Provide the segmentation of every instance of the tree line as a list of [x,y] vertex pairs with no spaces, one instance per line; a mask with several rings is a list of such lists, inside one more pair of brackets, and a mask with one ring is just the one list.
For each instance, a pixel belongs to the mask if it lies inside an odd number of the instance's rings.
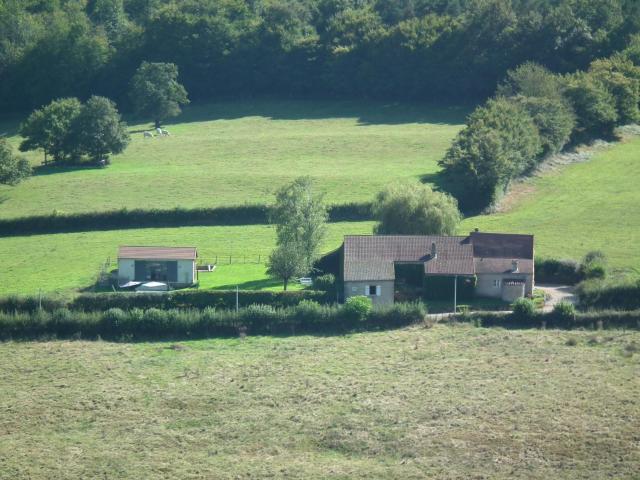
[[576,145],[600,138],[612,138],[616,126],[640,122],[640,68],[633,63],[631,52],[621,52],[607,58],[593,61],[587,70],[564,75],[552,73],[543,66],[533,63],[526,63],[509,72],[503,82],[499,84],[496,94],[469,116],[466,127],[459,133],[440,164],[444,170],[444,187],[457,198],[462,209],[468,212],[479,211],[495,203],[506,191],[513,180],[530,173],[547,157],[560,151],[568,145]]
[[463,100],[479,100],[491,95],[495,86],[508,70],[532,60],[560,74],[586,69],[591,62],[630,47],[640,58],[640,6],[636,0],[179,0],[5,0],[0,3],[0,103],[4,110],[27,110],[42,106],[56,98],[75,97],[85,100],[94,95],[110,98],[126,109],[130,108],[129,81],[142,61],[176,64],[185,86],[194,101],[232,95],[261,95],[331,96]]

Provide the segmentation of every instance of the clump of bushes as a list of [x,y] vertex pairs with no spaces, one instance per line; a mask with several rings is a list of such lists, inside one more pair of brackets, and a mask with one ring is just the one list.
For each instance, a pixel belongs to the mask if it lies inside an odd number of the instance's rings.
[[576,289],[579,306],[584,309],[612,309],[631,310],[640,308],[640,280],[622,279],[609,280],[598,278],[594,278],[580,283]]

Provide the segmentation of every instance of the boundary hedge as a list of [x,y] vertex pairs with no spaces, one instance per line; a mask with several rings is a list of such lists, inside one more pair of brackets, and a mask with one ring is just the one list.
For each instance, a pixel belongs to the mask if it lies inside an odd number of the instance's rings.
[[[126,310],[135,308],[146,309],[150,308],[165,309],[202,309],[211,307],[215,308],[230,309],[236,308],[236,290],[182,290],[164,294],[123,292],[113,293],[85,293],[69,300],[32,296],[9,296],[0,298],[0,312],[20,312],[33,313],[41,309],[49,312],[63,308],[75,311],[105,311],[112,308],[118,308]],[[255,304],[269,305],[275,307],[287,307],[294,306],[305,300],[311,300],[321,303],[330,303],[334,300],[326,292],[311,290],[289,291],[262,291],[240,290],[238,294],[239,307],[244,307]]]
[[470,322],[483,327],[496,327],[530,329],[540,328],[561,329],[588,329],[592,330],[617,328],[628,329],[640,329],[640,310],[626,311],[608,310],[579,312],[570,317],[559,315],[555,312],[537,313],[527,317],[518,316],[512,313],[476,312],[469,314],[460,314],[455,317],[456,321]]
[[129,310],[113,308],[103,312],[89,312],[60,309],[49,312],[42,310],[31,313],[0,313],[0,340],[64,338],[105,339],[128,341],[163,339],[184,339],[246,335],[313,333],[332,333],[402,327],[425,320],[425,306],[419,303],[401,304],[372,310],[364,317],[354,315],[352,311],[344,306],[323,306],[309,300],[294,307],[279,308],[262,305],[252,305],[239,311],[214,309],[194,310],[175,309],[165,310],[154,308],[144,310],[136,308]]
[[[126,209],[102,212],[92,212],[72,214],[55,214],[4,219],[0,219],[0,237],[42,234],[128,229],[191,226],[228,226],[262,224],[268,224],[268,205],[255,204],[209,208],[196,208],[192,209],[178,208],[165,210],[157,209]],[[329,206],[329,222],[352,221],[364,221],[373,219],[370,203],[349,203]]]

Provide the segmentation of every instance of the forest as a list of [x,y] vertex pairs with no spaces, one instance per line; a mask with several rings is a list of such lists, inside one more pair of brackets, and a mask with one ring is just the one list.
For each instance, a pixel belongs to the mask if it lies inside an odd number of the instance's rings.
[[73,96],[85,100],[94,94],[111,98],[125,111],[130,109],[128,94],[130,79],[143,61],[176,63],[181,79],[192,101],[268,95],[302,98],[369,98],[432,101],[478,102],[492,95],[507,71],[531,60],[558,74],[586,70],[593,61],[624,50],[637,64],[640,59],[640,3],[635,0],[180,0],[1,0],[0,5],[0,107],[3,112],[23,112],[46,104],[53,99]]

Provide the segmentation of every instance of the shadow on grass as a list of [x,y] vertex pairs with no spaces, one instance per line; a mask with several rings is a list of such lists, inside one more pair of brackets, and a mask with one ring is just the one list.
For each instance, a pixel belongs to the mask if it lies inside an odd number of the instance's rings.
[[40,165],[33,168],[33,176],[44,176],[61,174],[87,170],[102,170],[109,167],[98,166],[92,163],[82,163],[84,164],[70,165],[60,165],[54,164]]
[[237,286],[241,290],[263,290],[268,288],[272,288],[282,286],[282,282],[272,279],[265,278],[265,279],[254,280],[238,283],[233,284],[219,285],[211,287],[201,287],[200,290],[235,290]]
[[263,117],[275,120],[317,120],[337,118],[357,118],[360,125],[398,125],[411,123],[445,125],[461,125],[472,109],[473,105],[449,105],[405,103],[401,102],[317,100],[290,100],[264,99],[244,100],[194,105],[186,107],[180,116],[166,121],[164,125],[172,125],[195,122],[238,119],[246,117]]

